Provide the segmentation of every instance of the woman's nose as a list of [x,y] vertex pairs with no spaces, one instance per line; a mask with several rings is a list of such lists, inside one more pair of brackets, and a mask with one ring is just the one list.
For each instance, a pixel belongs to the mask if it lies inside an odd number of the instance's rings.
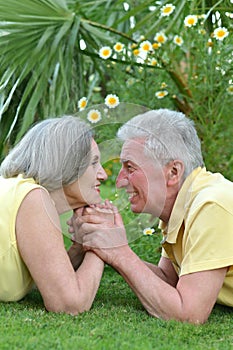
[[97,175],[98,175],[98,178],[104,181],[108,178],[108,176],[106,172],[102,166],[100,164],[100,168]]

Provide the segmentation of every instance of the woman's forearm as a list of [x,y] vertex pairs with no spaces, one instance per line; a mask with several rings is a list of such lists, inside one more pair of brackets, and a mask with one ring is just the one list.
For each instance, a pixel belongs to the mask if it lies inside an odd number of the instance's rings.
[[80,305],[82,305],[83,311],[89,310],[92,304],[98,289],[103,272],[104,268],[104,263],[95,253],[88,251],[86,253],[82,263],[78,269],[77,268],[76,275],[78,284],[78,288],[80,292]]

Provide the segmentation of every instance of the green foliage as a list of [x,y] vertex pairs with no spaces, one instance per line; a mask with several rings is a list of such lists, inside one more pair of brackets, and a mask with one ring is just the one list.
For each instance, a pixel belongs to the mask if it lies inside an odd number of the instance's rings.
[[[231,136],[233,132],[231,107],[233,98],[232,59],[233,42],[232,37],[232,20],[230,16],[233,4],[229,1],[175,1],[171,3],[177,7],[170,16],[161,17],[160,10],[166,2],[160,1],[152,11],[149,7],[145,7],[142,16],[136,13],[137,6],[130,6],[127,16],[135,15],[135,26],[131,29],[130,34],[137,39],[137,45],[125,52],[117,55],[117,64],[109,61],[106,72],[109,78],[107,91],[117,93],[121,101],[141,104],[153,109],[162,108],[177,109],[187,114],[195,121],[202,144],[205,161],[208,168],[213,171],[220,171],[226,176],[233,180]],[[143,54],[133,55],[145,41],[162,45]],[[222,41],[214,36],[214,30],[220,27],[225,27],[229,33]],[[184,25],[185,18],[189,15],[195,15],[198,23],[189,27]],[[156,42],[155,37],[160,32],[167,38],[163,43]],[[155,94],[161,90],[168,95],[158,99]],[[182,39],[182,45],[178,45],[173,41],[177,35]],[[124,65],[118,64],[121,59]],[[126,61],[130,58],[130,62]]]
[[[127,37],[126,33],[121,33],[102,24],[87,19],[86,15],[93,19],[97,5],[104,12],[112,2],[99,1],[95,2],[85,2],[84,6],[79,1],[51,0],[22,0],[19,8],[17,0],[10,0],[6,3],[1,0],[0,5],[0,124],[1,132],[0,136],[1,144],[0,154],[5,155],[12,143],[20,139],[34,121],[76,111],[77,100],[87,91],[86,82],[89,78],[89,73],[95,70],[100,77],[102,62],[96,62],[98,56],[96,52],[102,40],[110,42],[113,40],[109,33],[120,36]],[[90,48],[88,52],[83,53],[80,47],[81,40],[85,42]],[[90,56],[90,60],[85,60],[85,56]],[[86,72],[90,63],[92,67]]]
[[[31,124],[38,120],[67,113],[77,113],[77,100],[86,95],[92,105],[103,103],[104,97],[109,93],[117,93],[121,101],[145,106],[149,108],[174,108],[184,112],[194,119],[203,142],[203,148],[207,163],[211,170],[215,166],[208,155],[208,149],[215,139],[225,132],[226,126],[231,120],[232,86],[232,21],[231,14],[232,0],[208,1],[199,0],[195,1],[175,0],[171,3],[176,7],[169,16],[162,16],[161,12],[167,3],[165,0],[160,1],[110,0],[87,1],[67,0],[22,0],[19,9],[17,0],[0,1],[0,132],[1,158],[5,155],[12,144],[22,136]],[[124,45],[124,51],[114,53],[107,61],[99,57],[99,49],[107,44],[113,51],[113,45],[119,41]],[[162,45],[143,55],[143,59],[133,53],[145,40]],[[223,40],[216,40],[213,30],[221,26],[226,28],[230,34]],[[197,15],[197,23],[189,27],[184,25],[185,18],[189,15]],[[212,149],[219,159],[222,152],[219,142]],[[164,98],[156,99],[155,93],[162,90],[168,94]],[[168,39],[162,42],[155,38],[160,31]],[[173,41],[176,35],[180,36],[183,42],[178,45]],[[232,176],[224,167],[220,166],[225,174]],[[229,159],[230,150],[225,157]]]

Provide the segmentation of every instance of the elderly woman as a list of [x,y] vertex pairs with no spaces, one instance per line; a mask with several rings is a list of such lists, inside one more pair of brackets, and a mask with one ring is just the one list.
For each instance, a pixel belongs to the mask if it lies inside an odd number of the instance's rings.
[[69,313],[75,315],[90,308],[98,289],[104,266],[104,262],[91,252],[84,253],[80,244],[74,243],[67,253],[65,249],[60,225],[59,214],[91,204],[99,203],[101,201],[99,188],[101,181],[108,178],[100,163],[100,154],[89,127],[77,117],[69,116],[54,118],[42,121],[29,130],[16,147],[10,152],[1,165],[0,174],[0,301],[17,301],[24,297],[31,289],[35,283],[41,293],[45,306],[48,311]]

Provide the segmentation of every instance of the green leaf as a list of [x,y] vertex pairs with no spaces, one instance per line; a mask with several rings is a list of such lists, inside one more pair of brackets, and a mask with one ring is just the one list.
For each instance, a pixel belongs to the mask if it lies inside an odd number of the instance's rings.
[[37,83],[34,91],[31,97],[24,114],[23,117],[23,121],[19,131],[17,135],[16,142],[19,141],[24,134],[28,129],[30,125],[34,122],[35,118],[36,110],[39,102],[44,92],[44,90],[47,85],[47,78],[46,74],[43,74],[39,79]]
[[101,39],[102,42],[106,41],[111,42],[113,42],[113,38],[108,35],[110,34],[107,34],[100,30],[89,24],[83,20],[82,21],[82,27],[91,35],[100,39]]

